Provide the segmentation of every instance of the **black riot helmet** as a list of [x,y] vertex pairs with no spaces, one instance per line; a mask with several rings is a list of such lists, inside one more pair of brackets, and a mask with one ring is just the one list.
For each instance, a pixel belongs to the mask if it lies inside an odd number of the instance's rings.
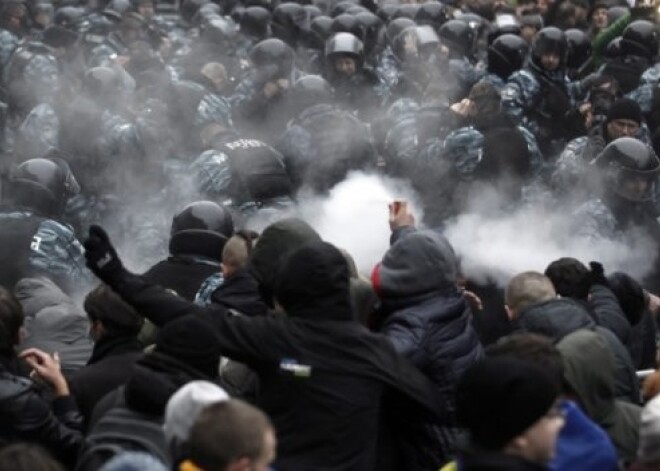
[[392,47],[392,49],[396,57],[403,62],[413,62],[421,59],[420,40],[419,33],[417,30],[418,26],[411,26],[402,31],[394,40]]
[[495,39],[488,49],[488,70],[505,80],[514,72],[521,69],[524,63],[528,50],[528,44],[522,37],[511,34],[505,34]]
[[273,66],[277,68],[277,74],[282,78],[289,78],[294,64],[294,51],[282,40],[275,38],[269,38],[258,43],[252,48],[249,54],[250,59],[256,68],[263,68]]
[[179,7],[181,19],[187,24],[195,24],[195,20],[199,20],[200,16],[197,14],[202,6],[210,2],[210,0],[182,0]]
[[229,18],[216,15],[209,18],[203,25],[200,32],[200,39],[206,43],[212,45],[228,47],[236,37],[237,33],[236,24]]
[[270,12],[265,8],[258,6],[251,6],[246,8],[240,18],[240,28],[241,32],[246,34],[249,36],[262,39],[268,36],[268,29],[271,16]]
[[45,216],[55,217],[62,214],[69,198],[80,192],[80,187],[67,162],[60,158],[39,158],[27,160],[14,169],[9,179],[6,197],[14,204],[24,208],[33,210]]
[[116,99],[121,92],[122,82],[118,72],[109,67],[94,67],[87,70],[84,75],[82,83],[82,89],[88,96],[100,99],[105,103],[111,99]]
[[650,201],[655,193],[654,189],[660,170],[660,160],[650,146],[637,139],[629,137],[621,137],[608,144],[592,163],[600,170],[603,181],[604,187],[613,191],[619,196],[629,201],[636,202]]
[[591,41],[584,31],[574,28],[565,31],[565,33],[568,45],[567,66],[570,69],[578,69],[591,57],[592,51]]
[[380,6],[377,11],[377,15],[381,18],[381,20],[387,23],[392,19],[397,10],[398,5],[389,3]]
[[334,102],[334,91],[331,85],[322,77],[318,75],[306,75],[297,80],[292,87],[290,95],[297,112],[300,112],[312,106],[323,103],[328,104]]
[[389,22],[386,29],[385,33],[385,37],[388,44],[392,45],[396,37],[405,29],[411,26],[415,26],[416,23],[412,20],[408,18],[396,18]]
[[227,209],[211,201],[197,201],[188,205],[173,217],[169,247],[170,253],[175,254],[197,254],[220,260],[223,247],[225,243],[233,234],[234,226],[231,214]]
[[604,57],[609,60],[617,58],[621,56],[621,43],[622,37],[618,36],[611,40],[607,45],[604,52]]
[[271,19],[271,30],[274,37],[282,40],[291,46],[295,46],[301,31],[309,28],[304,24],[308,22],[307,13],[301,4],[290,2],[279,4],[274,10]]
[[537,67],[542,68],[541,61],[543,55],[554,53],[558,55],[560,60],[559,69],[565,67],[568,50],[568,45],[566,36],[562,30],[552,26],[541,29],[536,35],[532,44],[532,61]]
[[444,4],[436,1],[432,1],[421,4],[414,19],[418,25],[429,25],[436,29],[436,30],[449,19],[447,9]]
[[382,24],[382,20],[375,14],[369,11],[364,11],[355,15],[355,16],[359,23],[363,32],[362,38],[365,46],[366,54],[369,54],[377,45]]
[[419,4],[407,3],[405,4],[399,4],[392,18],[408,18],[414,20],[416,16],[419,9]]
[[83,22],[85,14],[85,9],[80,7],[68,6],[57,8],[54,15],[53,23],[73,31],[77,31],[80,24]]
[[621,55],[633,55],[643,57],[649,59],[653,59],[658,53],[658,42],[660,38],[656,24],[646,20],[636,20],[629,24],[622,33],[621,46]]
[[475,38],[475,32],[466,21],[456,19],[448,21],[441,26],[438,32],[442,44],[449,49],[450,53],[466,57],[472,56]]
[[310,31],[307,40],[307,44],[314,49],[321,50],[323,49],[326,41],[332,33],[331,29],[333,18],[323,15],[312,19],[310,26]]
[[348,14],[341,14],[334,18],[332,22],[331,29],[333,33],[343,32],[350,33],[362,39],[363,31],[360,23],[355,16]]

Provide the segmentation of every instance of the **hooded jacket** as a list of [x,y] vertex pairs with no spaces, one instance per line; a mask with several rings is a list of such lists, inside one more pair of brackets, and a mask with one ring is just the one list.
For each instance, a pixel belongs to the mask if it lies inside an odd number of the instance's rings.
[[581,329],[585,329],[596,332],[603,338],[614,357],[614,371],[616,397],[634,403],[638,403],[640,399],[639,387],[634,366],[628,351],[615,335],[608,329],[597,325],[584,307],[574,300],[567,298],[559,298],[534,304],[528,307],[521,312],[517,320],[518,327],[522,330],[548,336],[556,342],[562,339],[567,335]]
[[482,355],[481,345],[471,323],[469,307],[456,288],[456,280],[458,271],[457,260],[453,250],[444,237],[431,231],[421,231],[403,235],[386,253],[381,263],[374,271],[375,287],[382,301],[381,312],[385,316],[381,330],[393,343],[397,351],[407,357],[435,383],[441,393],[449,400],[453,397],[453,387],[464,371]]
[[[482,356],[482,347],[471,322],[471,313],[467,303],[456,288],[458,264],[453,248],[443,236],[431,231],[421,231],[404,234],[390,248],[379,265],[374,270],[372,279],[382,302],[380,312],[384,318],[381,330],[392,342],[397,351],[412,361],[436,386],[438,392],[453,411],[455,386],[465,370]],[[452,418],[436,430],[434,443],[427,444],[428,449],[435,448],[435,454],[442,453],[439,465],[451,456],[456,439],[455,422]],[[409,469],[413,469],[412,458],[407,458]],[[425,469],[421,466],[415,469]]]
[[112,287],[128,302],[159,326],[186,313],[195,313],[207,319],[215,327],[219,346],[225,355],[250,366],[259,376],[261,397],[259,405],[270,416],[278,433],[278,458],[274,467],[282,471],[310,469],[363,471],[374,469],[382,402],[386,395],[396,399],[395,406],[386,411],[390,414],[406,414],[411,409],[422,408],[430,415],[444,415],[445,409],[432,384],[412,365],[399,356],[385,337],[371,333],[354,319],[350,308],[348,267],[342,254],[329,244],[316,241],[305,245],[291,254],[279,267],[275,295],[289,316],[234,317],[219,305],[200,307],[174,296],[134,275],[126,273]]
[[46,278],[24,278],[17,283],[15,289],[15,296],[22,306],[25,317],[25,327],[28,335],[20,344],[20,350],[34,347],[49,352],[59,352],[63,372],[72,372],[86,365],[94,347],[89,335],[89,324],[86,314],[74,304],[73,300],[67,295],[53,282]]
[[612,356],[604,339],[596,333],[586,330],[579,330],[566,336],[557,345],[564,363],[564,378],[578,398],[580,404],[587,414],[607,432],[621,459],[634,460],[637,450],[641,410],[639,406],[617,400],[614,391],[614,365]]

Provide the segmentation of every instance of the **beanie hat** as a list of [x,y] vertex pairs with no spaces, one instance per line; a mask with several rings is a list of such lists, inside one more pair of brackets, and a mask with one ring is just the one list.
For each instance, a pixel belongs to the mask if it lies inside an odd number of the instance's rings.
[[155,351],[172,357],[186,364],[209,377],[214,379],[218,374],[220,355],[220,349],[214,329],[208,322],[196,315],[185,315],[167,324],[159,330],[156,342]]
[[459,382],[456,392],[456,411],[459,424],[467,428],[475,445],[484,449],[495,451],[500,450],[511,440],[524,432],[547,413],[559,395],[557,384],[548,373],[535,364],[509,357],[485,359],[469,368]]
[[229,397],[225,390],[213,383],[207,381],[199,380],[197,381],[192,381],[181,387],[169,400],[166,407],[163,429],[167,443],[171,444],[175,439],[180,445],[188,441],[190,431],[200,412],[207,406],[213,403],[227,400]]
[[640,124],[642,121],[642,113],[638,104],[633,100],[626,98],[622,98],[613,103],[608,110],[606,122],[608,123],[617,119],[624,119],[631,120]]
[[655,462],[660,460],[660,396],[657,396],[647,403],[642,410],[641,418],[639,444],[637,456],[639,460],[643,463]]

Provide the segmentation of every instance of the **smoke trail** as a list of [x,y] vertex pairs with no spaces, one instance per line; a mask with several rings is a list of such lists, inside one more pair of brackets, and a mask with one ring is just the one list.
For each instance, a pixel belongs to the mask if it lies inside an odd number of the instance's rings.
[[388,203],[397,200],[406,200],[410,202],[412,211],[418,221],[422,219],[417,197],[409,184],[378,175],[359,172],[350,173],[345,180],[334,187],[326,198],[315,196],[301,196],[301,202],[298,209],[301,217],[316,229],[324,240],[348,251],[354,257],[358,270],[363,274],[369,275],[375,264],[379,262],[389,247]]

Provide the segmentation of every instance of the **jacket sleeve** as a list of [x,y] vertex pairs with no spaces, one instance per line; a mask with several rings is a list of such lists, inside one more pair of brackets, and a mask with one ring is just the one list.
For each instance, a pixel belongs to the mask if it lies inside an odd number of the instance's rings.
[[219,345],[224,355],[234,360],[245,363],[254,368],[258,368],[263,362],[277,357],[278,348],[275,343],[273,333],[275,329],[282,328],[282,323],[277,319],[266,317],[248,318],[244,316],[234,316],[221,305],[198,306],[194,303],[169,292],[160,286],[149,283],[141,276],[126,272],[113,288],[122,298],[157,326],[162,326],[183,315],[194,314],[205,317],[216,330]]
[[80,430],[82,426],[82,419],[75,406],[71,397],[56,399],[54,406],[57,414],[53,412],[47,403],[33,389],[29,388],[13,404],[12,411],[15,415],[12,419],[18,438],[38,442],[66,464],[73,465],[77,456],[78,451],[83,442],[83,436]]
[[589,303],[596,317],[598,324],[612,331],[617,337],[623,345],[627,345],[630,339],[631,333],[631,328],[630,324],[622,310],[616,297],[612,291],[606,285],[594,284],[590,290],[590,298]]
[[399,315],[394,314],[385,321],[382,332],[389,338],[397,352],[405,357],[410,359],[413,354],[418,351],[422,339],[423,329],[417,318],[413,316]]

